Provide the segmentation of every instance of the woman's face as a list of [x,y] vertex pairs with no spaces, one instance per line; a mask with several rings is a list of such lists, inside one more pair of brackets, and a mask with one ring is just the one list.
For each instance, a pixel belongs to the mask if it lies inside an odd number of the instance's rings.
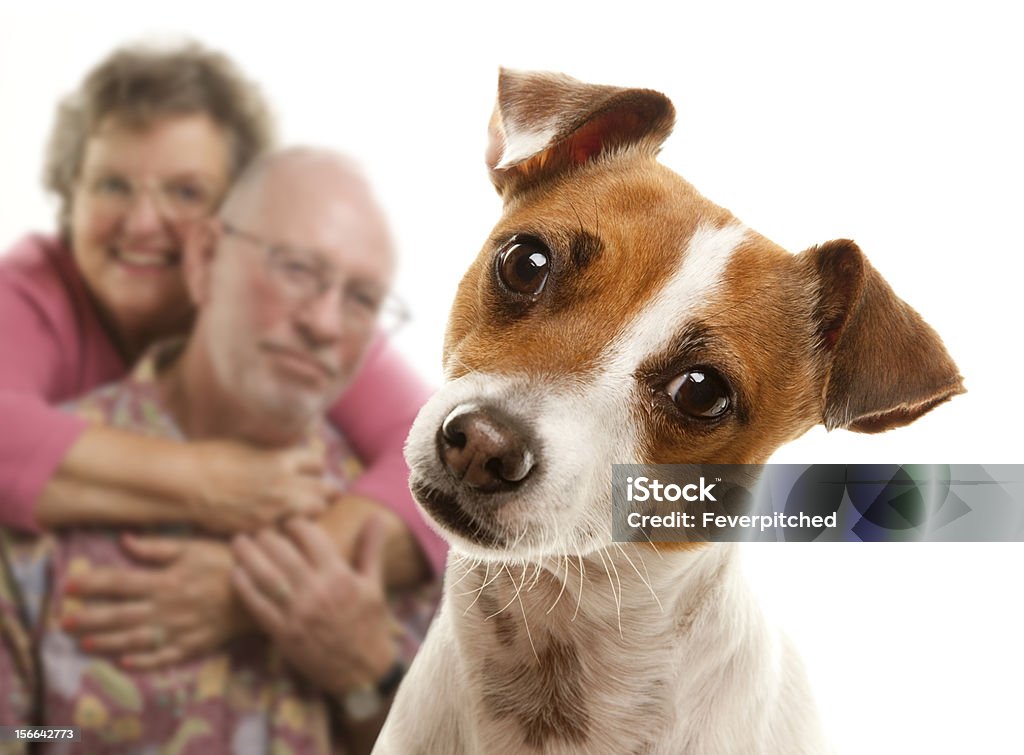
[[142,128],[129,126],[112,116],[103,121],[87,143],[80,175],[72,195],[71,242],[74,257],[119,348],[131,358],[158,338],[182,332],[188,325],[192,307],[182,278],[182,250],[188,229],[215,211],[229,183],[230,147],[226,132],[204,113],[166,116]]

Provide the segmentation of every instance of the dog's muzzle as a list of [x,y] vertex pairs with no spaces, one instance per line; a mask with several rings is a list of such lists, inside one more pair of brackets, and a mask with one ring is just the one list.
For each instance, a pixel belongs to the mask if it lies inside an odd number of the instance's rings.
[[493,494],[516,490],[530,475],[536,467],[536,456],[530,435],[518,421],[496,407],[463,404],[454,408],[443,421],[437,435],[437,447],[441,463],[459,486],[481,494]]
[[425,513],[447,533],[488,551],[504,549],[512,539],[522,538],[527,521],[517,505],[543,480],[541,459],[543,454],[529,423],[490,402],[463,401],[443,414],[439,412],[430,423],[433,428],[433,450],[421,455],[414,451],[410,459],[410,489]]

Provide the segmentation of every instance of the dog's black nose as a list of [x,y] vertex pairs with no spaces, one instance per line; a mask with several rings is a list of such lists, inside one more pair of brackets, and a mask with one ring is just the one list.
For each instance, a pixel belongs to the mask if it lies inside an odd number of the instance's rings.
[[441,460],[453,476],[463,484],[483,493],[493,493],[511,489],[526,479],[535,465],[535,457],[526,434],[511,417],[493,407],[482,407],[474,405],[460,405],[451,411],[442,424],[438,439]]

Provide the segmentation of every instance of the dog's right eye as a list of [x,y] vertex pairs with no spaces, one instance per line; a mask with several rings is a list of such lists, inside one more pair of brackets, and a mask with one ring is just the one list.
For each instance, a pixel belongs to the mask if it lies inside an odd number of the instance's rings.
[[544,288],[550,269],[550,250],[542,241],[530,236],[517,235],[507,242],[498,253],[496,261],[496,272],[502,284],[514,293],[532,297],[538,296]]
[[677,408],[691,417],[708,420],[720,417],[728,411],[732,403],[728,383],[719,373],[710,367],[701,366],[692,368],[670,381],[665,390]]

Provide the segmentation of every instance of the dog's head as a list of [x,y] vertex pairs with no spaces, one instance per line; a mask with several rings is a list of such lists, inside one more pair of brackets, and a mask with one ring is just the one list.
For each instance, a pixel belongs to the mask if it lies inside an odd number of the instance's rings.
[[481,557],[527,559],[588,552],[610,542],[612,463],[757,463],[817,423],[871,433],[907,424],[964,389],[958,371],[935,332],[891,290],[851,240],[832,241],[793,256],[747,227],[654,159],[675,118],[671,102],[658,92],[589,85],[561,75],[502,71],[487,158],[493,182],[504,200],[504,214],[460,284],[446,334],[444,364],[448,384],[422,409],[407,443],[412,489],[423,508],[457,548]]

